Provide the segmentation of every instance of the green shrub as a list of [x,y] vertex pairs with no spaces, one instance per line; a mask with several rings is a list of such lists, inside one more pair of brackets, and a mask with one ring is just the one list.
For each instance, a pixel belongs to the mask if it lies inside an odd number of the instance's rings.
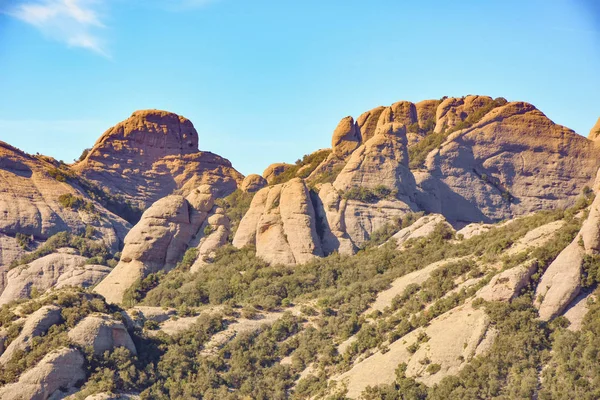
[[394,198],[397,194],[397,189],[391,189],[383,185],[379,185],[372,189],[363,187],[354,187],[348,190],[343,194],[343,198],[353,200],[357,200],[363,202],[370,203],[374,203],[386,198]]
[[251,202],[255,193],[247,193],[238,189],[226,197],[222,198],[216,200],[216,204],[220,207],[224,209],[226,215],[230,220],[232,227],[231,231],[233,236],[236,232],[241,220],[250,207]]
[[52,236],[40,247],[35,251],[11,262],[10,268],[29,263],[37,259],[52,253],[57,249],[63,247],[70,247],[76,249],[80,255],[90,258],[94,257],[98,257],[104,260],[109,259],[109,252],[103,244],[90,240],[81,236],[74,235],[68,232],[61,232]]
[[284,183],[296,177],[305,178],[309,176],[331,153],[330,149],[325,150],[320,150],[308,155],[304,155],[301,160],[297,160],[295,164],[273,179],[270,185]]
[[426,367],[426,372],[432,375],[440,371],[441,370],[441,366],[440,364],[432,363],[434,364],[429,364],[427,368]]
[[23,234],[19,232],[20,233],[16,233],[15,238],[16,239],[19,246],[25,250],[28,250],[30,245],[33,241],[33,237],[32,236]]

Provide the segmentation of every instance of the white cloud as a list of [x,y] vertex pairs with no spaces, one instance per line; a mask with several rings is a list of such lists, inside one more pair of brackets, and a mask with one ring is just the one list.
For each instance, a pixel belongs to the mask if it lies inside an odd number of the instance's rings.
[[[115,6],[119,3],[128,2],[133,2],[134,0],[15,0],[13,6],[8,8],[0,6],[0,12],[20,20],[35,27],[47,37],[65,44],[70,47],[80,48],[92,51],[107,58],[111,58],[103,38],[107,28],[104,22],[109,3]],[[220,0],[135,0],[134,4],[139,7],[149,6],[155,8],[177,12],[184,12],[209,5]]]
[[106,57],[110,57],[106,49],[101,34],[105,26],[101,19],[102,17],[101,10],[105,4],[105,0],[26,0],[20,2],[15,6],[5,11],[9,15],[25,22],[35,27],[49,38],[65,43],[69,46],[87,49]]
[[204,7],[216,2],[220,0],[162,0],[154,2],[158,5],[170,11],[186,11],[190,9]]

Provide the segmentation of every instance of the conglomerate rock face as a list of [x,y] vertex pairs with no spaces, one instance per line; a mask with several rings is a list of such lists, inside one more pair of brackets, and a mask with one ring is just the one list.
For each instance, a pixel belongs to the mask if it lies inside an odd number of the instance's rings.
[[133,113],[131,117],[106,131],[98,140],[85,159],[74,165],[74,169],[90,180],[101,184],[113,193],[120,193],[136,203],[147,206],[164,196],[172,194],[176,190],[181,190],[186,193],[203,184],[213,185],[222,196],[231,193],[242,182],[243,176],[234,169],[228,160],[211,153],[198,151],[198,134],[193,125],[188,119],[173,113],[157,110],[141,110]]
[[[423,101],[415,104],[403,101],[368,111],[357,118],[344,117],[334,131],[332,138],[332,152],[306,179],[312,190],[310,210],[316,215],[319,240],[324,255],[335,251],[351,254],[387,223],[410,212],[440,213],[452,226],[460,227],[473,223],[492,223],[544,209],[565,208],[575,203],[585,186],[591,186],[600,162],[600,147],[595,143],[552,121],[532,105],[524,102],[508,102],[502,98],[469,95],[465,97]],[[233,241],[237,247],[256,242],[257,222],[266,211],[267,191],[257,194]],[[290,250],[279,253],[286,241],[278,241],[279,233],[269,247],[259,252],[267,260],[291,263]],[[351,195],[384,189],[389,195],[367,201]],[[287,168],[285,164],[273,164],[265,173],[268,179]],[[418,152],[425,154],[423,165],[413,165],[411,158]],[[298,204],[305,202],[304,197],[290,200]]]
[[[54,175],[58,169],[59,163],[43,156],[31,156],[3,142],[0,142],[0,234],[13,237],[17,234],[26,235],[38,240],[44,240],[57,233],[66,231],[75,233],[85,231],[86,226],[92,226],[97,231],[97,235],[108,247],[116,247],[125,235],[130,226],[126,221],[106,209],[99,203],[88,196],[80,186],[65,181],[59,176]],[[70,198],[80,199],[80,206],[65,205],[65,199]],[[3,256],[0,259],[4,265],[11,261]]]
[[[172,270],[189,247],[198,247],[201,256],[206,257],[224,243],[212,237],[211,233],[220,232],[220,225],[229,226],[227,218],[215,204],[216,189],[208,185],[202,185],[191,192],[187,197],[172,195],[160,199],[145,211],[139,223],[134,226],[125,238],[125,244],[119,262],[109,275],[93,289],[104,296],[111,303],[121,303],[127,289],[137,281],[152,273]],[[208,225],[212,226],[215,231],[202,229]]]

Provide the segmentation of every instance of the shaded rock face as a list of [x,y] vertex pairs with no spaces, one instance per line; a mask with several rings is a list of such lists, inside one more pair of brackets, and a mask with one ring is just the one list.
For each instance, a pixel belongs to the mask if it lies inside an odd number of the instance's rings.
[[72,342],[84,347],[90,346],[97,355],[103,354],[106,351],[111,351],[117,347],[124,347],[134,354],[138,354],[133,341],[123,323],[111,319],[106,316],[100,315],[89,315],[81,321],[72,329],[68,333],[69,338]]
[[[415,191],[415,180],[408,168],[408,156],[406,144],[406,133],[404,129],[391,134],[384,130],[382,134],[377,134],[353,153],[333,184],[337,190],[345,191],[355,187],[373,188],[381,186],[397,190],[400,197],[404,197],[405,202],[410,202],[410,198]],[[394,123],[386,124],[392,130]]]
[[98,283],[112,270],[106,266],[86,264],[87,258],[78,255],[63,253],[54,253],[40,258],[27,265],[18,266],[7,273],[6,286],[0,296],[0,305],[5,304],[11,301],[29,297],[33,288],[42,293],[51,288],[58,288],[66,286],[89,287]]
[[[19,256],[12,245],[9,236],[13,238],[17,233],[29,236],[42,241],[59,232],[66,231],[79,234],[85,230],[86,226],[93,226],[97,233],[95,237],[115,251],[131,226],[126,221],[107,210],[100,204],[88,197],[82,189],[73,184],[59,181],[49,174],[59,165],[40,157],[33,157],[0,141],[0,234],[1,238],[0,243],[0,265],[6,265]],[[66,207],[60,202],[61,196],[70,196],[79,198],[93,205],[93,211]]]
[[62,348],[48,354],[33,368],[23,373],[17,383],[12,383],[0,388],[0,398],[7,400],[18,400],[22,399],[41,400],[45,400],[49,398],[62,398],[64,394],[60,395],[62,389],[70,390],[86,378],[84,367],[84,357],[78,350],[69,348]]
[[428,171],[418,177],[417,182],[427,201],[418,201],[426,211],[442,213],[451,221],[478,222],[498,221],[541,209],[562,208],[572,205],[584,186],[590,184],[598,165],[598,148],[590,141],[561,126],[555,124],[529,103],[513,102],[493,109],[473,126],[450,135],[443,145],[429,154],[426,165]]
[[352,254],[370,237],[371,233],[387,224],[395,218],[410,212],[411,208],[404,202],[394,199],[385,199],[370,203],[346,199],[329,183],[322,185],[319,193],[309,192],[304,182],[298,177],[286,183],[265,188],[256,193],[248,211],[240,223],[233,240],[233,245],[239,248],[249,245],[256,246],[257,255],[271,263],[294,264],[304,263],[317,256],[321,256],[336,251],[345,254]]
[[259,175],[255,174],[252,174],[245,177],[240,187],[241,191],[248,193],[252,193],[256,192],[264,187],[268,184],[266,179]]
[[[213,208],[216,196],[214,186],[204,185],[192,191],[187,197],[172,195],[162,198],[145,211],[139,223],[134,226],[126,237],[125,243],[119,263],[104,280],[102,280],[94,290],[105,297],[109,302],[116,303],[122,302],[125,291],[139,279],[143,279],[147,275],[161,271],[168,271],[174,267],[188,248],[197,246],[205,236],[211,237],[201,228],[206,227],[205,222],[215,226],[215,231],[220,232],[217,226],[224,225],[229,226],[218,214]],[[207,255],[216,249],[207,245],[203,250]]]
[[250,210],[242,220],[233,241],[234,246],[239,248],[249,245],[255,245],[258,256],[273,264],[289,264],[304,263],[315,257],[323,255],[317,231],[315,213],[308,189],[301,179],[295,178],[286,183],[263,189],[256,194],[251,204]]
[[198,134],[190,121],[183,117],[169,112],[157,110],[144,110],[134,112],[131,117],[106,131],[99,139],[83,161],[74,165],[74,169],[90,180],[101,184],[112,192],[123,194],[129,199],[146,206],[180,188],[186,194],[201,184],[213,185],[222,196],[234,191],[243,178],[231,165],[229,161],[214,154],[198,151]]
[[280,175],[293,166],[292,164],[280,163],[275,163],[268,166],[264,171],[262,176],[264,177],[270,185],[276,177]]

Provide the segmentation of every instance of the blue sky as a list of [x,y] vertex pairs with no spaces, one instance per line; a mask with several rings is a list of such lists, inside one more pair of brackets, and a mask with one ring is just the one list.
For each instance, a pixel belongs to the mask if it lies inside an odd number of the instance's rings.
[[586,136],[600,114],[600,0],[410,1],[292,0],[0,0],[0,139],[31,153],[39,152],[70,162],[94,142],[105,130],[138,109],[155,108],[177,112],[192,120],[200,136],[200,148],[225,156],[244,174],[259,173],[271,162],[291,162],[319,148],[329,147],[332,131],[342,117],[401,100],[419,101],[424,99],[479,94],[531,102],[554,120]]

